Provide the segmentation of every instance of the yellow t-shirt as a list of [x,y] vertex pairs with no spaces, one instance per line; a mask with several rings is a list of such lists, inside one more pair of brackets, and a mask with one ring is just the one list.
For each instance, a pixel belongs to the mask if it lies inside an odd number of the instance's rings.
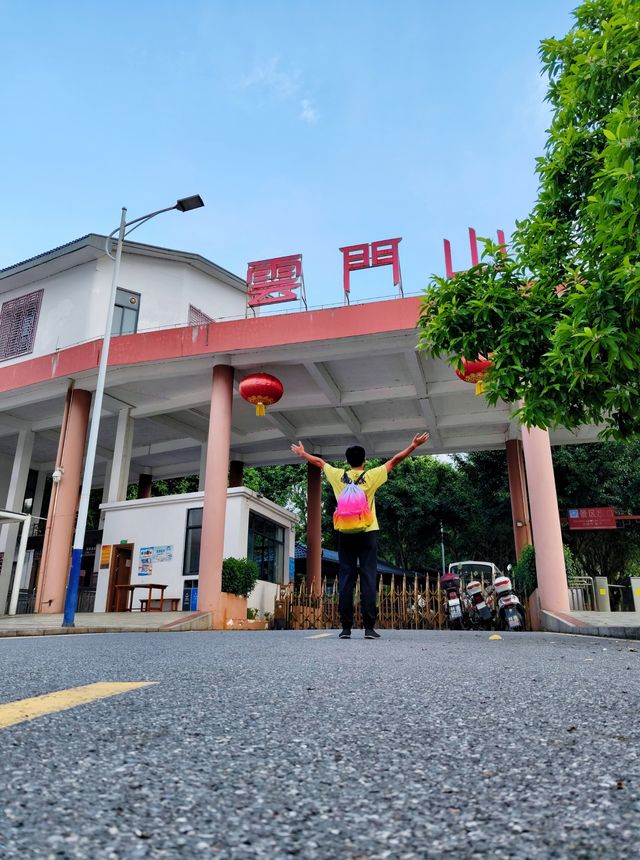
[[[387,481],[388,474],[385,464],[365,471],[365,480],[358,485],[364,490],[370,508],[373,515],[373,520],[371,524],[365,531],[369,532],[379,530],[376,513],[374,496],[377,489]],[[323,470],[334,492],[336,500],[345,486],[342,480],[345,470],[325,463]],[[348,469],[347,474],[351,481],[355,482],[362,474],[362,470]]]

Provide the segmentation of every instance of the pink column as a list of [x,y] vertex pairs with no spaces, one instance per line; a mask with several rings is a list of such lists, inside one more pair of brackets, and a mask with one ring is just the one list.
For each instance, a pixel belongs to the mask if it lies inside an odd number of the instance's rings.
[[522,446],[524,457],[531,515],[531,522],[535,549],[540,601],[543,610],[569,612],[569,603],[559,514],[549,436],[548,432],[537,428],[528,429],[522,427]]
[[198,610],[212,613],[212,627],[221,628],[223,623],[223,607],[221,584],[229,463],[233,390],[233,368],[225,365],[216,365],[213,370],[213,380],[209,429],[207,448],[207,465],[205,478],[198,593]]
[[506,442],[506,452],[514,538],[516,553],[516,560],[520,559],[524,547],[532,544],[529,508],[527,496],[525,473],[522,450],[522,442],[514,439]]
[[320,594],[321,582],[321,510],[322,470],[314,465],[308,462],[307,473],[307,562],[306,583],[307,587],[313,587],[316,594]]
[[82,478],[81,474],[83,461],[91,400],[91,392],[70,387],[67,396],[57,455],[56,467],[64,471],[59,482],[53,486],[44,540],[36,602],[36,612],[60,614],[63,610],[72,543]]

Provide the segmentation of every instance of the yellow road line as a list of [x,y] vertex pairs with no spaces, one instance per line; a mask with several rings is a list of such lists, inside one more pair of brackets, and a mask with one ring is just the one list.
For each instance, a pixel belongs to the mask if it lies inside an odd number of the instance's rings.
[[316,634],[309,636],[304,637],[304,638],[311,639],[316,639],[328,637],[334,635],[330,633],[319,633],[321,634]]
[[158,682],[150,682],[108,683],[96,683],[46,694],[39,696],[15,701],[0,705],[0,729],[49,714],[69,709],[84,704],[154,684]]

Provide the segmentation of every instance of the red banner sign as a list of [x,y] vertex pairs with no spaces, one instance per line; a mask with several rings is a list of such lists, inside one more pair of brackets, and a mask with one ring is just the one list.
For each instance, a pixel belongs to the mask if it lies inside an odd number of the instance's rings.
[[573,530],[588,529],[592,530],[609,529],[616,529],[615,510],[610,507],[599,507],[595,508],[569,509],[568,513],[569,517],[569,528]]

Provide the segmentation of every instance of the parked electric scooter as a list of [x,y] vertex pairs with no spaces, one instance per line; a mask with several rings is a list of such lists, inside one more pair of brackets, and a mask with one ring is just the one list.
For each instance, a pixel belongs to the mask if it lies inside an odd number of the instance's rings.
[[490,629],[493,621],[493,611],[487,604],[481,582],[475,580],[468,583],[466,590],[469,600],[469,618],[471,625],[474,629]]
[[496,607],[497,625],[499,629],[506,630],[523,631],[525,628],[525,619],[524,610],[519,600],[512,587],[511,579],[506,576],[497,577],[494,583],[496,598]]
[[468,618],[461,598],[460,585],[460,577],[449,571],[441,577],[440,582],[444,600],[444,609],[448,628],[461,630],[467,626]]

